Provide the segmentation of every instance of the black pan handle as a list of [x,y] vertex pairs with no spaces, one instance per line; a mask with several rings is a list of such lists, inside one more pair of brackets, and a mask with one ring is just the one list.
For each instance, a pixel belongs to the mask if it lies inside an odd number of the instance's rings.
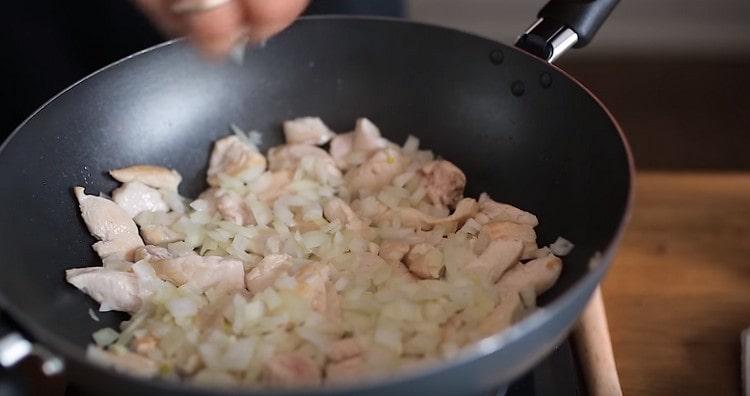
[[588,44],[619,1],[620,0],[550,0],[541,10],[538,14],[538,20],[524,33],[518,39],[516,46],[546,60],[551,63],[571,47],[580,48]]

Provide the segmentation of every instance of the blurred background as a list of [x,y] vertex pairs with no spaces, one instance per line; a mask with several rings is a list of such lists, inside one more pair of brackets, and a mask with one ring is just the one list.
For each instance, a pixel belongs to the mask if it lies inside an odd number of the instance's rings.
[[[570,51],[558,62],[561,67],[583,82],[609,106],[628,136],[640,169],[750,169],[750,157],[744,150],[750,143],[750,0],[623,0],[617,7],[589,46],[579,51]],[[527,27],[543,1],[513,0],[412,0],[408,2],[408,14],[414,19],[454,27],[510,43]]]
[[[750,157],[743,153],[750,140],[750,0],[628,0],[621,2],[590,46],[582,51],[570,51],[558,64],[585,83],[612,109],[630,138],[639,169],[750,169]],[[0,137],[4,137],[35,109],[55,93],[94,70],[163,39],[127,0],[61,2],[52,0],[10,2],[0,17],[0,45],[13,56],[4,58],[2,78]],[[347,12],[353,13],[402,15],[412,19],[458,28],[510,44],[533,20],[543,1],[513,0],[416,0],[375,2],[366,0],[319,0],[313,2],[311,13]]]

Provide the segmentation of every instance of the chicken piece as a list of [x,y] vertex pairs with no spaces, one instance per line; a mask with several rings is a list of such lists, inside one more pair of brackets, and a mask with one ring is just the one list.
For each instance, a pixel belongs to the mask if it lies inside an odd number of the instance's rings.
[[132,181],[124,184],[112,192],[112,200],[126,211],[131,218],[144,211],[169,211],[169,207],[162,198],[161,193],[157,190],[137,181]]
[[303,158],[309,157],[316,158],[329,163],[335,167],[333,159],[321,148],[304,144],[288,144],[274,147],[268,151],[268,157],[269,171],[273,172],[283,170],[295,171]]
[[430,226],[452,222],[456,222],[459,225],[469,218],[473,216],[477,213],[478,206],[476,201],[471,198],[465,198],[457,203],[456,208],[452,214],[446,217],[435,217],[414,208],[400,207],[390,211],[390,216],[398,216],[401,220],[401,224],[407,227],[422,228],[425,226]]
[[354,193],[359,193],[360,197],[374,193],[384,186],[389,184],[394,177],[402,173],[404,164],[399,152],[393,149],[384,149],[375,153],[366,161],[361,165],[350,170],[344,177],[347,182],[350,190]]
[[291,256],[287,254],[272,254],[264,257],[251,271],[246,274],[244,278],[246,287],[251,293],[259,293],[272,285],[279,276],[291,267]]
[[145,334],[134,338],[131,344],[131,348],[138,354],[146,356],[157,349],[158,345],[158,339],[150,334]]
[[261,374],[261,381],[267,386],[280,388],[287,387],[320,386],[322,379],[321,367],[316,362],[306,355],[300,352],[284,352],[276,355],[264,362],[263,368]]
[[329,344],[326,351],[326,355],[332,362],[339,362],[358,356],[362,353],[362,349],[357,339],[352,337],[336,340]]
[[442,326],[442,342],[444,343],[449,342],[459,346],[463,345],[465,342],[465,335],[460,331],[465,324],[465,322],[460,314],[455,314],[448,319]]
[[221,216],[223,220],[239,225],[250,225],[255,224],[255,220],[250,209],[242,198],[237,192],[215,187],[211,187],[200,194],[198,199],[206,202],[207,207],[207,211],[211,214],[218,212]]
[[348,156],[353,152],[354,132],[349,132],[351,133],[340,134],[336,136],[331,140],[329,152],[332,158],[334,159],[337,166],[342,169],[348,169],[351,165],[348,160]]
[[473,260],[466,266],[466,270],[488,279],[494,284],[507,269],[517,263],[521,256],[523,250],[523,246],[522,242],[515,240],[493,240],[480,256]]
[[466,184],[466,178],[463,172],[451,162],[444,160],[435,160],[426,164],[420,169],[420,173],[423,177],[425,181],[425,187],[427,196],[434,205],[442,205],[451,207],[456,204],[463,195],[464,188]]
[[538,247],[536,243],[536,235],[532,226],[525,224],[521,224],[510,222],[501,221],[488,223],[482,226],[480,234],[486,234],[490,240],[514,240],[522,242],[524,247],[522,258],[527,258],[534,254]]
[[406,257],[405,262],[410,272],[422,279],[438,279],[442,276],[444,268],[443,259],[443,254],[436,248],[429,244],[421,243],[412,247]]
[[296,144],[323,145],[332,139],[336,135],[323,122],[319,117],[302,117],[291,120],[283,121],[283,130],[287,144]]
[[209,185],[214,186],[219,186],[219,175],[223,174],[241,179],[243,181],[248,182],[253,180],[265,171],[266,167],[266,158],[254,147],[245,142],[236,135],[231,135],[218,140],[214,144],[209,163],[207,174],[207,180]]
[[159,278],[169,281],[178,287],[187,284],[200,291],[204,291],[212,287],[221,292],[227,292],[244,289],[244,269],[242,261],[215,256],[188,255],[180,257],[151,261],[154,270]]
[[344,201],[335,197],[328,200],[323,207],[323,213],[325,218],[330,222],[338,221],[348,229],[353,231],[358,232],[365,228],[365,224]]
[[309,302],[312,309],[323,314],[327,311],[327,304],[328,298],[327,289],[330,282],[330,267],[319,262],[310,262],[301,268],[295,275],[297,282],[297,292],[301,294]]
[[393,276],[397,279],[403,281],[407,283],[411,283],[415,282],[420,279],[414,275],[403,262],[392,263]]
[[115,352],[107,351],[93,345],[90,345],[87,350],[87,357],[92,360],[107,366],[111,366],[115,370],[138,376],[149,378],[157,375],[159,371],[157,362],[144,356],[125,350]]
[[400,262],[409,251],[411,246],[407,243],[399,240],[386,240],[381,243],[379,253],[378,251],[379,256],[389,262],[393,263]]
[[134,261],[149,260],[149,261],[154,260],[172,258],[173,256],[167,249],[162,247],[150,245],[146,245],[138,248],[134,252]]
[[503,293],[501,296],[501,301],[487,317],[487,318],[478,325],[472,332],[471,339],[478,339],[490,336],[511,326],[519,317],[523,311],[523,303],[517,291],[513,293]]
[[182,234],[173,230],[167,226],[155,224],[156,225],[148,225],[141,227],[141,235],[145,243],[151,245],[162,245],[183,240],[185,236]]
[[385,216],[389,209],[386,205],[379,201],[376,197],[371,196],[361,199],[356,199],[351,202],[350,206],[355,213],[362,218],[372,219],[381,218]]
[[274,172],[284,170],[295,172],[301,164],[308,164],[309,168],[303,168],[308,172],[315,176],[321,183],[329,185],[339,185],[341,182],[342,175],[333,158],[324,150],[318,147],[302,144],[290,144],[271,148],[268,153],[269,170]]
[[353,150],[368,153],[388,147],[388,141],[382,137],[379,128],[372,123],[368,118],[359,118],[356,121],[352,137],[352,146]]
[[181,175],[177,171],[159,166],[149,165],[134,165],[129,167],[109,171],[109,173],[113,178],[122,183],[125,183],[137,181],[153,188],[158,188],[171,191],[176,191],[182,179]]
[[517,264],[505,273],[494,286],[502,295],[506,293],[513,293],[517,294],[526,287],[532,287],[536,294],[539,295],[551,287],[557,281],[562,269],[562,263],[561,259],[553,255],[532,260],[524,264]]
[[85,194],[83,187],[75,187],[74,191],[78,201],[82,217],[92,235],[100,240],[92,246],[102,259],[111,255],[116,255],[126,260],[131,260],[133,256],[133,250],[144,245],[139,235],[137,226],[128,213],[114,202],[104,198]]
[[112,310],[126,312],[134,312],[138,310],[142,303],[137,277],[134,273],[109,269],[101,267],[87,267],[85,268],[75,268],[66,270],[66,280],[80,290],[101,304],[100,311],[108,311]]
[[223,219],[232,223],[239,225],[255,225],[255,220],[251,211],[240,195],[236,191],[226,190],[221,193],[216,202],[216,207]]
[[281,171],[270,172],[266,172],[253,182],[250,186],[251,191],[255,192],[259,201],[269,202],[273,201],[286,192],[286,186],[292,181],[292,173],[288,170],[279,170]]
[[491,199],[487,193],[482,193],[479,198],[480,215],[477,216],[477,220],[483,225],[491,221],[505,221],[528,225],[535,228],[538,224],[538,220],[536,216],[510,205],[499,203]]
[[536,295],[541,294],[554,284],[562,271],[562,261],[553,254],[545,257],[533,260],[525,264],[518,263],[501,276],[500,280],[494,285],[500,297],[500,302],[489,316],[477,329],[477,337],[485,337],[493,334],[511,325],[523,311],[524,307],[521,293],[530,287]]
[[341,361],[331,362],[327,364],[325,370],[326,378],[325,380],[327,384],[340,384],[361,381],[366,371],[366,366],[364,360],[361,356],[357,356]]

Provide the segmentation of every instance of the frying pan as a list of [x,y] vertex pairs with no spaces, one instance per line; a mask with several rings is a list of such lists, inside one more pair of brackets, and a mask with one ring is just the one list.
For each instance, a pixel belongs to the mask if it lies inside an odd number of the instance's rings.
[[348,131],[357,117],[369,116],[390,140],[402,142],[410,133],[419,137],[423,145],[458,165],[468,176],[467,197],[486,191],[496,198],[537,214],[542,222],[537,229],[541,246],[562,235],[576,244],[556,285],[540,299],[540,309],[514,326],[465,349],[459,357],[420,372],[340,388],[264,391],[268,394],[390,394],[484,394],[517,378],[540,360],[564,338],[607,269],[629,211],[633,165],[624,136],[604,106],[578,82],[546,61],[570,47],[587,43],[616,1],[592,1],[553,1],[542,10],[540,20],[520,38],[518,45],[536,55],[483,38],[445,28],[389,19],[323,17],[303,18],[262,47],[249,50],[242,64],[209,64],[200,60],[184,41],[171,42],[140,52],[91,75],[56,96],[25,121],[0,148],[0,232],[0,269],[0,305],[4,315],[0,344],[0,362],[7,366],[31,352],[43,356],[50,372],[63,365],[70,381],[93,392],[110,395],[123,394],[259,394],[254,390],[212,389],[160,380],[139,379],[91,364],[84,357],[91,332],[106,326],[114,327],[126,317],[118,313],[100,313],[101,322],[92,321],[87,312],[97,304],[63,281],[65,268],[100,265],[90,246],[94,242],[81,221],[70,187],[82,185],[91,193],[111,191],[116,185],[105,171],[142,162],[176,168],[185,178],[179,192],[192,197],[205,188],[204,174],[212,141],[228,133],[228,123],[262,132],[263,148],[282,143],[281,120],[307,115],[321,116],[334,130]]

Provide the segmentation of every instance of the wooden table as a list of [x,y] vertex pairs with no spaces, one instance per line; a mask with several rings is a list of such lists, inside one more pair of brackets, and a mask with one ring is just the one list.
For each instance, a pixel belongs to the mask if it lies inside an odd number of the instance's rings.
[[636,180],[636,199],[631,221],[613,266],[603,285],[604,298],[608,314],[615,357],[625,395],[735,395],[740,393],[740,332],[750,325],[750,174],[704,174],[656,173],[640,173]]

